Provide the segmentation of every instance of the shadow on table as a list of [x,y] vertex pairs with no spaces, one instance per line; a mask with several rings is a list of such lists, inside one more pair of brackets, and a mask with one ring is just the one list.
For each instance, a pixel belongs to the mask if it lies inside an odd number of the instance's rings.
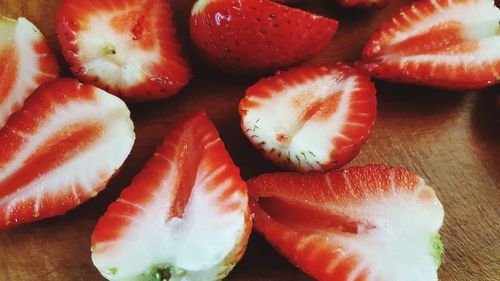
[[497,99],[500,95],[500,85],[479,92],[472,109],[471,122],[472,141],[474,142],[481,160],[488,162],[490,167],[496,167],[496,169],[489,172],[496,173],[496,178],[500,181],[500,170],[497,169],[500,167],[500,108],[498,108]]

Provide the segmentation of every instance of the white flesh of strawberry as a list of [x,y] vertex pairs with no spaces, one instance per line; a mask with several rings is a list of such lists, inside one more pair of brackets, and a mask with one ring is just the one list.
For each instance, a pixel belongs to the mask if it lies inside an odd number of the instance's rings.
[[[342,81],[337,72],[333,72],[329,75],[312,80],[300,85],[294,85],[285,89],[283,93],[271,94],[270,98],[262,98],[251,95],[250,100],[259,103],[259,106],[247,111],[243,118],[244,128],[249,129],[250,140],[255,144],[259,144],[268,152],[275,149],[274,153],[268,153],[273,161],[284,163],[290,161],[304,170],[309,170],[313,168],[319,168],[323,164],[329,163],[331,159],[331,153],[334,148],[332,142],[334,138],[347,138],[340,132],[345,124],[352,92],[357,90],[357,77],[350,77]],[[325,120],[317,120],[314,116],[305,122],[298,120],[303,111],[310,104],[334,94],[341,95],[337,110]],[[311,93],[314,97],[306,101],[301,101],[299,97],[305,93]],[[282,142],[277,139],[279,135],[285,135],[288,141]]]
[[[421,200],[415,194],[403,193],[395,190],[393,196],[386,196],[368,201],[355,207],[343,209],[349,216],[362,220],[367,218],[375,228],[363,230],[357,236],[331,236],[332,241],[338,241],[346,246],[346,254],[352,253],[356,256],[362,257],[362,261],[347,280],[352,281],[356,280],[356,275],[360,274],[364,269],[369,269],[370,273],[367,280],[416,281],[429,281],[438,280],[437,271],[442,250],[442,244],[436,249],[435,243],[440,243],[438,232],[444,220],[444,210],[438,199],[430,200]],[[421,178],[420,190],[429,189]],[[335,265],[335,260],[329,265],[333,269]]]
[[[438,3],[434,3],[438,10],[430,16],[422,14],[418,21],[414,21],[408,17],[406,20],[414,23],[410,29],[398,28],[389,31],[394,33],[394,38],[391,43],[396,44],[409,38],[420,34],[427,31],[433,26],[448,22],[458,22],[464,25],[464,35],[467,40],[478,40],[479,47],[475,52],[458,56],[455,54],[446,55],[442,54],[429,54],[406,56],[399,58],[402,69],[409,62],[425,62],[432,61],[436,63],[443,63],[455,65],[482,65],[495,59],[500,60],[500,9],[497,8],[492,0],[476,0],[465,3],[457,4],[450,4],[445,8],[441,7]],[[495,75],[500,77],[499,70],[492,67],[492,71]],[[393,55],[387,55],[383,57],[386,61],[391,61]]]
[[60,131],[60,129],[74,124],[90,122],[99,124],[104,126],[103,132],[98,141],[64,164],[51,172],[41,176],[7,197],[0,199],[0,206],[7,209],[6,216],[8,221],[11,213],[18,202],[30,198],[36,198],[35,214],[38,213],[41,199],[46,196],[51,197],[60,192],[61,187],[72,187],[75,199],[79,200],[74,186],[80,185],[89,194],[97,195],[95,189],[103,184],[103,178],[108,179],[119,169],[129,154],[135,141],[135,136],[129,110],[123,101],[116,97],[96,88],[96,101],[68,103],[65,107],[59,107],[44,119],[36,132],[25,136],[25,141],[16,158],[0,170],[0,180],[6,179],[20,168],[28,158],[34,154],[40,146]]
[[[19,107],[32,92],[38,85],[33,79],[35,77],[41,73],[39,67],[39,60],[38,55],[33,48],[35,41],[45,40],[41,32],[30,22],[24,18],[20,18],[16,21],[6,18],[0,17],[0,51],[6,47],[14,46],[18,53],[18,75],[10,95],[6,96],[5,103],[0,109],[0,127],[3,127],[8,117],[13,113],[14,109]],[[45,73],[44,75],[56,77],[52,74]]]
[[[162,59],[160,55],[160,47],[158,42],[152,50],[143,51],[134,41],[130,33],[120,33],[112,29],[110,21],[114,17],[131,11],[127,10],[126,11],[113,13],[109,12],[95,15],[89,18],[88,23],[89,29],[81,31],[77,34],[78,56],[82,63],[86,75],[98,78],[106,84],[114,88],[127,88],[132,87],[144,81],[148,78],[149,74],[148,66],[156,63]],[[152,22],[152,26],[156,26],[156,22]]]
[[[242,209],[230,212],[218,210],[218,197],[233,183],[230,179],[210,192],[205,186],[220,173],[229,167],[225,165],[213,170],[209,169],[208,159],[204,159],[200,164],[190,198],[182,219],[175,217],[169,220],[167,216],[167,211],[172,204],[169,200],[174,193],[172,189],[177,173],[174,167],[165,177],[160,191],[152,197],[146,208],[140,207],[142,214],[134,218],[123,237],[114,242],[97,244],[92,256],[94,264],[108,280],[143,280],[145,273],[155,267],[169,268],[171,274],[170,281],[184,280],[195,281],[218,280],[232,267],[227,264],[225,260],[241,242],[246,223],[245,218],[246,210]],[[246,194],[242,192],[236,192],[228,201],[233,202],[242,202],[242,206],[246,206],[248,199]]]
[[[342,254],[330,262],[326,269],[327,273],[332,273],[340,262],[350,256],[354,256],[359,261],[347,280],[356,281],[365,270],[369,273],[365,276],[367,281],[385,280],[390,281],[438,281],[437,271],[443,249],[439,234],[439,230],[444,220],[444,210],[439,200],[435,197],[432,189],[425,184],[424,180],[420,178],[419,188],[412,193],[402,191],[392,183],[393,194],[384,194],[379,197],[360,198],[359,201],[349,201],[342,205],[332,205],[327,207],[328,212],[360,222],[367,225],[359,225],[355,234],[341,230],[334,232],[327,237],[326,248],[338,249]],[[297,246],[298,252],[307,247],[309,243],[317,244],[317,240],[325,236],[325,230],[320,228],[318,235],[312,234],[306,236]],[[422,200],[417,196],[430,191],[433,195],[433,199]],[[318,205],[317,209],[324,209],[325,205]],[[348,186],[350,186],[349,180],[346,176]],[[283,199],[293,201],[295,198]]]

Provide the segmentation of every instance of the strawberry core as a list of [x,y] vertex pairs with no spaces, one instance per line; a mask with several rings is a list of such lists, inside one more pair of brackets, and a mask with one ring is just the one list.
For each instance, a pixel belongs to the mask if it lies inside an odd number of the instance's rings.
[[274,197],[261,197],[258,202],[261,208],[275,221],[297,231],[309,233],[318,232],[342,232],[350,234],[356,234],[363,233],[375,228],[373,224],[340,214],[333,213],[330,211],[317,209],[295,202],[290,202]]

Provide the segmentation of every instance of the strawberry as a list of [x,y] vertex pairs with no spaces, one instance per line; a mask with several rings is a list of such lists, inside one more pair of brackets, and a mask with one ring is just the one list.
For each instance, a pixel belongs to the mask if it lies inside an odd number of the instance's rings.
[[229,0],[198,0],[193,7],[190,20],[191,38],[202,54],[210,63],[227,72],[246,73],[258,73],[267,72],[302,62],[315,56],[325,49],[335,33],[338,25],[337,21],[289,7],[267,0],[241,0],[237,1]]
[[14,112],[21,108],[25,100],[40,84],[55,79],[59,74],[59,67],[56,59],[54,55],[51,51],[42,33],[30,22],[24,18],[20,18],[16,20],[0,16],[0,76],[2,80],[0,84],[0,128],[4,125],[8,117]]
[[130,101],[142,101],[162,99],[173,95],[181,90],[187,84],[190,77],[190,69],[188,63],[181,53],[181,47],[175,36],[175,31],[172,19],[172,12],[168,2],[163,0],[96,0],[92,1],[62,0],[57,12],[57,32],[62,52],[74,75],[84,82],[93,84]]
[[42,85],[26,100],[22,109],[12,115],[0,131],[0,229],[32,221],[63,214],[94,196],[101,190],[120,167],[130,152],[135,138],[129,110],[121,100],[93,86],[83,85],[72,79],[60,79]]
[[378,78],[392,81],[419,84],[448,89],[480,89],[500,82],[500,35],[499,31],[500,11],[494,4],[493,0],[422,0],[413,3],[409,6],[402,9],[391,17],[378,29],[365,46],[363,53],[363,61],[357,64],[371,73]]
[[366,141],[376,116],[376,91],[369,77],[344,64],[327,66],[305,66],[284,71],[278,71],[274,77],[264,78],[247,90],[245,97],[239,104],[239,110],[241,117],[241,126],[245,134],[252,143],[263,152],[264,156],[278,165],[299,170],[304,172],[312,170],[326,170],[344,165],[355,156]]
[[240,178],[239,170],[232,162],[216,129],[204,113],[198,112],[186,118],[168,132],[153,156],[129,186],[123,191],[118,200],[110,205],[107,211],[99,220],[92,235],[92,258],[95,265],[104,277],[111,280],[219,280],[226,276],[243,255],[251,229],[246,183]]
[[384,7],[390,4],[393,0],[338,0],[339,5],[343,7],[362,7],[366,8],[373,7],[380,7],[378,8]]
[[261,175],[248,182],[255,229],[259,232],[280,252],[299,268],[319,280],[338,280],[430,281],[438,280],[437,273],[443,248],[438,231],[443,223],[444,213],[443,208],[433,190],[425,184],[424,180],[403,168],[391,168],[381,165],[363,166],[321,174],[278,173]]

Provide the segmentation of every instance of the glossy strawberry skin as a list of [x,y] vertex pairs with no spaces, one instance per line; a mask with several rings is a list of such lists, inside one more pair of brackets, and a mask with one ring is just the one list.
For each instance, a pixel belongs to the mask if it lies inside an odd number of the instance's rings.
[[[63,56],[68,63],[73,74],[82,81],[92,84],[132,102],[140,102],[167,98],[177,93],[187,84],[191,77],[191,72],[189,64],[176,37],[175,28],[172,19],[173,14],[170,5],[167,1],[157,0],[140,1],[136,0],[98,0],[82,2],[75,0],[62,0],[58,9],[56,21],[56,29]],[[126,39],[117,42],[109,41],[113,49],[107,56],[117,56],[131,49],[145,52],[147,56],[155,56],[155,58],[144,62],[143,58],[137,58],[146,76],[142,81],[125,86],[112,84],[98,75],[90,74],[84,56],[80,53],[82,41],[95,39],[88,36],[80,39],[81,34],[90,30],[100,29],[109,30],[114,34],[100,34],[96,37],[104,42],[110,38],[121,36]],[[109,17],[110,21],[106,23],[107,27],[92,26],[94,20],[100,16]],[[126,54],[114,60],[124,60],[131,56]],[[127,45],[116,45],[127,41]],[[96,45],[96,49],[102,47]]]
[[227,0],[211,1],[199,11],[193,9],[190,21],[190,29],[193,42],[203,56],[212,64],[224,71],[231,73],[248,73],[252,74],[269,72],[302,62],[316,56],[326,48],[337,29],[338,23],[334,20],[315,15],[266,0],[243,0],[239,1]]
[[[500,83],[500,58],[499,54],[486,60],[480,60],[477,56],[482,53],[486,53],[489,47],[481,51],[479,40],[466,38],[469,31],[465,29],[478,30],[483,27],[466,27],[464,19],[473,17],[469,12],[475,6],[493,4],[492,0],[455,0],[449,1],[441,0],[433,2],[428,0],[419,0],[395,13],[384,22],[372,36],[364,47],[362,61],[357,62],[356,66],[368,72],[377,78],[394,82],[415,84],[453,90],[471,90],[480,89]],[[437,13],[442,13],[437,19],[445,18],[446,14],[455,16],[459,12],[461,17],[437,24],[401,41],[397,41],[399,34],[419,28],[419,24],[426,25],[425,20],[435,17]],[[446,61],[448,56],[455,60],[465,57],[470,57],[466,61],[458,64],[453,64]],[[419,63],[418,56],[433,55],[437,54],[445,58],[437,56]],[[497,34],[490,37],[499,41],[500,36]],[[460,9],[457,13],[455,9]]]

